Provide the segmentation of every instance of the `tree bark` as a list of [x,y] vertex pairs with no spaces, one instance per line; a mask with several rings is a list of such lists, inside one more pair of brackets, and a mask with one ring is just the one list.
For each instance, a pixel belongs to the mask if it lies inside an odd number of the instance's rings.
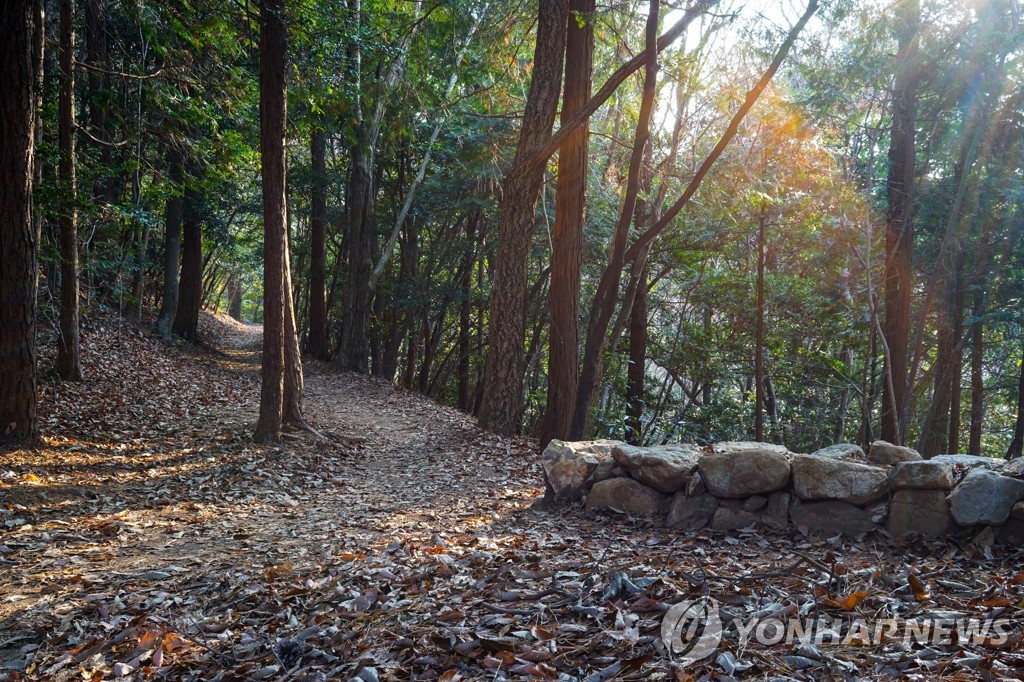
[[183,230],[181,266],[178,303],[171,330],[176,335],[190,342],[199,342],[198,320],[202,302],[203,290],[202,217],[200,208],[201,194],[193,187],[196,180],[192,180],[183,199]]
[[78,381],[83,379],[79,323],[79,294],[76,196],[77,192],[75,158],[75,117],[73,64],[74,60],[74,4],[72,0],[60,0],[60,61],[59,128],[58,132],[60,153],[59,172],[61,192],[59,221],[61,253],[61,305],[56,366],[57,372],[62,379]]
[[309,332],[307,349],[311,357],[325,361],[329,360],[327,327],[326,258],[327,193],[327,181],[325,157],[326,143],[326,133],[318,127],[311,134],[310,148],[313,179],[313,188],[311,200],[310,237],[309,304]]
[[[357,124],[351,151],[351,165],[348,197],[349,261],[346,310],[343,322],[342,339],[337,360],[342,368],[365,374],[369,369],[370,339],[373,290],[373,254],[376,237],[376,213],[375,209],[376,189],[376,146],[382,127],[389,91],[394,88],[404,71],[405,60],[414,31],[410,30],[404,36],[380,85],[372,114],[368,120],[364,118],[361,104],[356,107]],[[361,60],[358,44],[353,49],[352,69],[358,72]],[[361,0],[350,0],[350,7],[358,23],[361,10]],[[416,0],[415,4],[417,15],[421,0]]]
[[287,34],[282,18],[283,4],[280,0],[261,0],[260,11],[260,147],[262,167],[264,234],[264,328],[260,412],[254,435],[256,442],[270,443],[279,441],[282,427],[285,362],[286,279],[285,274],[287,240],[285,178],[286,99],[285,68]]
[[457,404],[460,410],[468,413],[471,409],[470,376],[472,292],[472,283],[478,223],[483,212],[475,206],[466,222],[465,233],[465,241],[460,268],[460,294],[457,381]]
[[3,20],[0,20],[0,77],[5,93],[0,100],[0,387],[0,445],[28,444],[35,440],[37,432],[35,361],[36,271],[38,244],[32,209],[33,175],[37,93],[37,65],[41,57],[42,3],[38,0],[11,0],[5,4]]
[[498,230],[498,245],[492,289],[489,325],[489,347],[485,364],[484,386],[479,415],[480,426],[505,435],[519,431],[523,406],[523,381],[526,362],[524,350],[525,337],[527,276],[530,244],[535,222],[535,204],[543,183],[544,163],[531,163],[531,158],[550,138],[561,87],[568,4],[565,0],[540,0],[533,74],[516,151],[512,166],[504,178]]
[[232,275],[230,281],[228,292],[229,297],[228,310],[229,315],[237,321],[242,321],[242,295],[243,291],[237,275]]
[[[724,151],[738,131],[739,126],[781,65],[801,31],[818,8],[818,0],[810,0],[804,13],[792,28],[759,80],[748,92],[743,103],[734,115],[718,142],[694,174],[681,196],[648,228],[629,247],[618,263],[610,262],[600,280],[588,323],[586,347],[577,394],[571,438],[581,438],[586,431],[587,413],[596,393],[601,373],[601,359],[607,331],[616,303],[616,297],[608,294],[616,292],[625,262],[635,263],[648,251],[653,240],[669,226],[694,195],[713,165]],[[646,50],[641,54],[648,55],[650,51]],[[660,51],[662,38],[658,40]]]
[[983,323],[976,319],[972,326],[971,337],[972,342],[971,351],[971,392],[969,438],[968,454],[980,456],[984,414],[985,414],[983,365],[984,353]]
[[1016,416],[1013,437],[1007,451],[1006,459],[1012,459],[1021,457],[1024,450],[1024,358],[1022,358],[1019,371],[1017,401]]
[[[566,439],[570,430],[579,372],[578,348],[579,344],[578,322],[584,224],[586,211],[586,194],[589,165],[589,120],[572,131],[560,148],[559,154],[551,262],[552,266],[551,282],[547,406],[540,434],[542,446],[553,438]],[[593,26],[596,0],[570,0],[567,20],[565,81],[560,120],[564,125],[584,105],[591,95],[594,41]]]
[[172,193],[166,201],[165,216],[163,279],[161,308],[156,321],[156,332],[166,341],[171,340],[171,326],[177,312],[179,293],[179,265],[181,249],[181,239],[183,208],[183,201],[181,193],[184,179],[181,159],[179,153],[171,151],[168,155],[169,178],[172,186]]
[[643,92],[627,178],[626,190],[613,236],[607,269],[608,277],[602,277],[589,312],[584,359],[574,403],[574,411],[569,436],[573,441],[583,438],[587,429],[588,415],[601,375],[601,360],[607,346],[607,330],[616,305],[630,229],[635,215],[641,180],[641,167],[650,134],[650,122],[653,115],[659,52],[655,49],[660,5],[658,0],[651,0],[646,29],[646,53],[648,57],[645,69]]
[[764,390],[766,385],[764,370],[764,317],[765,297],[764,286],[766,251],[766,207],[762,204],[759,217],[757,247],[756,317],[754,374],[755,396],[755,441],[764,442]]
[[306,426],[303,410],[303,402],[304,380],[301,362],[301,356],[297,331],[290,261],[290,245],[287,237],[284,241],[283,273],[284,305],[284,339],[285,349],[284,358],[285,364],[284,373],[282,418],[286,423],[296,426]]
[[919,0],[902,0],[898,6],[900,23],[892,108],[892,124],[888,157],[886,245],[884,280],[884,314],[883,335],[890,352],[883,371],[891,381],[883,381],[882,414],[882,439],[901,445],[905,435],[908,403],[907,362],[910,322],[910,300],[912,289],[912,255],[913,239],[916,113],[920,19]]
[[647,305],[648,283],[647,267],[646,262],[640,273],[629,322],[629,364],[627,372],[626,400],[627,404],[626,434],[628,443],[635,445],[642,445],[643,424],[642,419],[645,409],[645,387],[647,347]]

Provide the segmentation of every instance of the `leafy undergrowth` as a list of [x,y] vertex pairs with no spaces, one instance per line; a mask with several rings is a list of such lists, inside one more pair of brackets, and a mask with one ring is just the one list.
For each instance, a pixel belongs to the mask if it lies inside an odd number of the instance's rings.
[[[12,679],[379,680],[610,679],[1024,679],[1020,623],[1024,594],[1021,553],[992,544],[990,534],[947,542],[894,542],[882,536],[857,540],[754,533],[679,533],[618,515],[589,519],[577,510],[541,511],[530,508],[543,492],[533,445],[482,432],[464,415],[378,382],[314,364],[307,367],[307,412],[311,424],[337,437],[324,441],[304,432],[289,434],[280,448],[257,447],[249,438],[258,402],[258,329],[206,315],[202,326],[210,347],[168,346],[135,327],[98,314],[83,339],[87,380],[80,384],[44,383],[41,410],[44,446],[3,454],[0,462],[0,674]],[[727,626],[718,650],[689,665],[667,654],[660,627],[670,605],[703,597],[714,599]],[[1006,637],[965,637],[961,631],[908,640],[898,631],[850,631],[851,623],[936,618],[1007,618],[1012,626]],[[752,618],[831,625],[841,636],[775,643],[742,640],[736,627],[749,627]]]

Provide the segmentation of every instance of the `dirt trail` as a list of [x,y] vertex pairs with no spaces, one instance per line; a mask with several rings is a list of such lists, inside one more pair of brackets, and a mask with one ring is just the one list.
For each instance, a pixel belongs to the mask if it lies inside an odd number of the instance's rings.
[[[529,508],[542,492],[538,458],[528,443],[481,432],[467,416],[381,382],[315,363],[306,366],[306,411],[311,425],[362,443],[324,441],[304,432],[289,433],[280,447],[258,447],[250,439],[258,401],[259,328],[205,315],[201,329],[213,348],[169,347],[146,333],[101,318],[84,337],[87,382],[43,386],[44,447],[0,454],[0,679],[295,679],[407,680],[512,679],[681,679],[733,665],[712,657],[685,671],[665,655],[659,637],[663,611],[683,599],[711,595],[738,614],[796,604],[817,609],[826,599],[872,590],[862,607],[873,614],[922,610],[907,586],[907,569],[913,566],[934,592],[935,606],[949,609],[1004,592],[1021,603],[1020,553],[994,555],[992,547],[921,542],[895,547],[879,537],[859,541],[736,533],[679,533],[615,515],[591,520],[578,511],[540,512]],[[883,646],[801,653],[800,668],[782,658],[791,649],[741,649],[727,642],[722,649],[759,679],[783,670],[789,679],[821,679],[826,673],[874,675],[884,668],[933,678],[933,663],[974,674],[977,663],[952,664],[962,647],[925,659]],[[1021,655],[975,647],[975,657],[1007,674],[1024,670]]]

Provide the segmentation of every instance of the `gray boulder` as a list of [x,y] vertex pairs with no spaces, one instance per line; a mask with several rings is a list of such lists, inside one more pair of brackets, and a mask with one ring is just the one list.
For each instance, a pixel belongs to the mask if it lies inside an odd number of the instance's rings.
[[621,445],[620,441],[604,440],[577,442],[568,442],[555,439],[551,441],[542,454],[542,465],[548,485],[557,502],[569,502],[582,499],[594,483],[610,478],[614,462],[611,453],[614,446]]
[[1024,501],[1022,501],[1014,504],[1011,510],[1010,517],[1013,519],[1024,520]]
[[682,492],[678,492],[672,498],[666,522],[669,527],[684,530],[696,530],[704,527],[710,522],[718,507],[719,499],[707,494],[701,494],[694,496],[689,496]]
[[686,487],[686,494],[691,497],[703,494],[707,492],[707,489],[699,472],[700,471],[694,471]]
[[724,500],[719,505],[712,518],[710,526],[712,530],[720,531],[744,529],[761,525],[761,513],[743,509],[744,501],[738,500]]
[[859,461],[864,461],[866,456],[862,448],[855,444],[845,443],[841,443],[822,448],[812,453],[811,456],[832,459]]
[[758,512],[765,508],[768,502],[768,498],[763,496],[753,496],[748,498],[742,502],[742,509],[745,511],[754,512]]
[[789,511],[792,500],[791,493],[784,491],[779,491],[770,494],[768,497],[768,502],[765,508],[761,512],[763,520],[770,525],[779,528],[783,528],[788,524],[789,516]]
[[838,459],[825,458],[798,454],[792,461],[792,469],[794,493],[803,500],[833,499],[860,505],[872,502],[885,495],[887,491],[887,472],[879,467]]
[[938,490],[950,490],[954,486],[956,478],[952,464],[933,460],[899,462],[891,471],[889,477],[890,488],[894,490],[909,489]]
[[949,530],[951,519],[945,491],[940,489],[922,490],[908,489],[895,492],[891,501],[888,524],[890,532],[897,536],[907,533],[916,532],[929,537],[937,537],[943,535]]
[[621,444],[612,448],[612,457],[631,477],[664,493],[671,494],[686,487],[692,473],[696,470],[701,451],[697,446],[684,444],[643,447]]
[[886,441],[878,440],[873,442],[870,446],[867,456],[868,461],[874,464],[890,466],[902,461],[917,461],[922,459],[921,455],[914,449],[906,447],[894,445]]
[[588,511],[609,508],[621,511],[634,516],[652,517],[661,515],[667,506],[669,497],[631,478],[612,478],[595,483],[587,497],[585,506]]
[[931,457],[930,461],[940,462],[969,469],[982,468],[994,471],[1002,471],[1006,464],[1006,460],[1002,459],[961,454],[942,454]]
[[790,518],[794,524],[813,530],[843,533],[849,535],[858,535],[874,529],[875,525],[866,511],[860,507],[841,501],[830,500],[817,502],[806,502],[792,506],[790,510]]
[[1017,478],[1024,478],[1024,457],[1019,457],[1007,461],[1003,469],[1003,474]]
[[729,498],[741,498],[773,492],[786,487],[790,476],[790,464],[787,451],[784,447],[762,443],[721,443],[715,446],[714,451],[700,458],[698,467],[705,486],[715,496]]
[[1014,505],[1024,497],[1024,481],[1004,476],[984,468],[977,468],[970,471],[950,495],[950,507],[953,518],[959,525],[966,526],[977,524],[1000,525],[1008,519]]

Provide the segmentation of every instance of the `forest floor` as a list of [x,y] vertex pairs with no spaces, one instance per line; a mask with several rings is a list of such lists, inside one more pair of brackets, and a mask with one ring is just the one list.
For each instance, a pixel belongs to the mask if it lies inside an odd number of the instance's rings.
[[[325,441],[305,432],[289,433],[281,447],[257,447],[250,438],[258,402],[258,328],[203,314],[204,346],[166,345],[144,329],[96,312],[83,336],[86,382],[72,384],[42,381],[43,446],[0,454],[0,679],[397,680],[553,679],[598,681],[616,679],[1024,679],[1021,627],[1024,598],[1024,556],[982,536],[939,542],[804,537],[801,533],[680,533],[614,514],[592,518],[577,510],[534,510],[543,489],[535,444],[481,432],[470,417],[384,383],[313,362],[306,366],[306,409],[310,424],[339,437]],[[724,620],[790,616],[837,624],[897,617],[1006,617],[1013,627],[1006,641],[984,637],[923,643],[867,634],[793,644],[743,643],[729,626],[717,652],[688,666],[667,656],[660,637],[663,614],[674,603],[704,597],[716,599]]]

